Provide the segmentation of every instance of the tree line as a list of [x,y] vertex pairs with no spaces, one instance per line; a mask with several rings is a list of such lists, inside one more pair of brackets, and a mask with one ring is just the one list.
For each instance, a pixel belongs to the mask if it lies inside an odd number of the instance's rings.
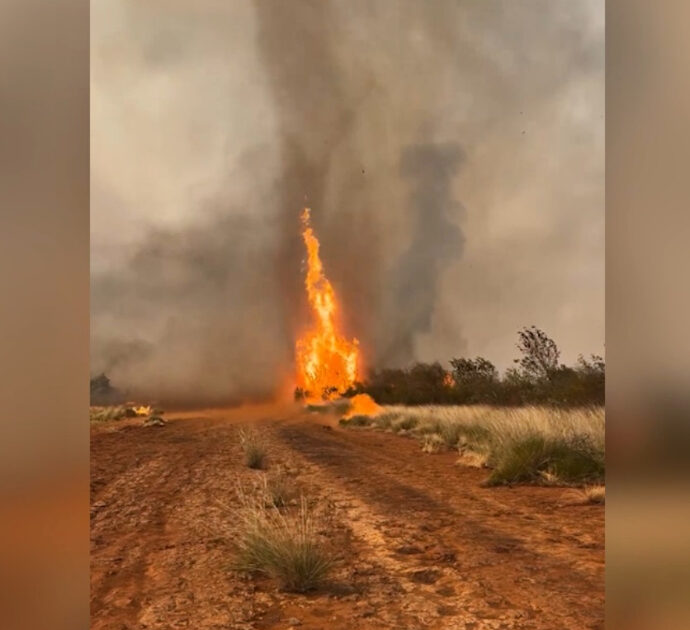
[[555,342],[544,332],[535,326],[519,330],[517,347],[521,355],[514,360],[515,364],[501,376],[492,362],[482,357],[470,358],[454,358],[449,361],[451,370],[447,370],[439,363],[417,363],[405,369],[382,369],[372,371],[364,382],[358,383],[344,394],[349,397],[361,393],[367,393],[380,404],[401,404],[410,405],[433,404],[546,405],[569,406],[602,405],[605,400],[605,363],[602,357],[592,354],[588,360],[580,355],[574,367],[559,363],[560,352]]

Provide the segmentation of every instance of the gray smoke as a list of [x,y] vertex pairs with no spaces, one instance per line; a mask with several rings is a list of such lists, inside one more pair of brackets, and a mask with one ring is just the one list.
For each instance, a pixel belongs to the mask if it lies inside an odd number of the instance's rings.
[[537,322],[561,343],[564,358],[602,349],[603,336],[603,3],[562,0],[376,3],[360,0],[230,3],[143,3],[109,0],[94,6],[92,23],[92,370],[106,370],[113,383],[134,392],[182,402],[220,402],[268,396],[289,388],[294,339],[306,322],[299,212],[310,205],[326,269],[345,306],[341,316],[347,335],[359,337],[368,366],[403,365],[413,360],[444,360],[465,354],[483,354],[504,367],[511,359],[516,329]]

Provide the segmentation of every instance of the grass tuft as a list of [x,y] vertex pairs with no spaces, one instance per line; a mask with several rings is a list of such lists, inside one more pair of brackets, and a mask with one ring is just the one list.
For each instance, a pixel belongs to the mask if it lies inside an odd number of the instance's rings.
[[435,453],[439,452],[444,449],[446,443],[442,435],[437,433],[430,434],[424,435],[422,442],[422,451],[428,453]]
[[411,415],[405,415],[400,418],[396,420],[392,421],[391,427],[394,432],[397,433],[410,431],[415,428],[419,424],[419,420],[415,417]]
[[371,416],[363,415],[354,415],[348,418],[340,418],[339,424],[343,426],[353,426],[358,427],[369,426],[372,422],[373,418]]
[[278,508],[287,506],[297,493],[295,486],[292,480],[282,468],[278,468],[275,472],[265,475],[263,481],[263,486],[262,490],[264,497],[264,504],[271,506],[278,507]]
[[587,486],[582,490],[589,503],[605,504],[605,485],[594,485],[592,486]]
[[497,485],[522,482],[545,482],[550,485],[557,482],[580,483],[602,480],[604,473],[604,463],[602,454],[596,450],[588,437],[583,435],[568,437],[551,437],[538,434],[514,437],[513,439],[503,439],[498,451],[494,456],[494,468],[488,480],[488,485]]
[[605,503],[605,485],[592,485],[579,489],[570,489],[565,492],[562,497],[562,502],[567,505],[603,504]]
[[131,417],[128,413],[130,409],[124,406],[91,406],[89,409],[90,422],[104,422],[112,420],[119,420],[126,417]]
[[605,426],[605,412],[602,406],[564,409],[543,406],[499,407],[485,405],[408,407],[399,405],[385,406],[382,413],[372,419],[361,419],[361,423],[402,435],[412,435],[421,441],[423,450],[430,452],[446,449],[457,449],[460,454],[459,463],[493,469],[487,484],[494,485],[509,483],[535,483],[543,485],[577,485],[602,483],[604,478]]
[[263,437],[254,429],[246,429],[244,428],[239,430],[239,438],[241,447],[244,453],[245,463],[249,468],[256,469],[262,469],[265,467],[267,455],[267,448]]
[[279,581],[283,589],[294,592],[305,592],[316,588],[323,583],[332,568],[332,562],[318,535],[318,522],[303,496],[297,511],[292,514],[285,514],[278,510],[267,508],[263,501],[249,500],[245,499],[239,518],[240,530],[235,568],[244,572],[265,574]]

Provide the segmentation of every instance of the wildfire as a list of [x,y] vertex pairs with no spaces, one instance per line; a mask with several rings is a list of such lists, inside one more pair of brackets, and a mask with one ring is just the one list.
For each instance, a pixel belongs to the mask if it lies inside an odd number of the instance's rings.
[[296,355],[297,385],[308,397],[330,399],[343,392],[353,385],[358,375],[359,348],[357,339],[348,340],[339,332],[337,316],[338,304],[334,289],[325,275],[322,262],[319,255],[319,242],[310,224],[310,210],[306,207],[301,215],[302,225],[302,235],[307,252],[307,271],[305,281],[306,290],[314,321],[312,326],[296,341]]
[[360,415],[375,416],[379,414],[383,411],[382,407],[377,404],[368,394],[357,394],[350,401],[351,405],[345,417],[349,418],[355,415]]
[[134,412],[138,416],[147,416],[151,415],[152,411],[152,407],[150,406],[145,406],[141,405],[143,406],[133,407]]

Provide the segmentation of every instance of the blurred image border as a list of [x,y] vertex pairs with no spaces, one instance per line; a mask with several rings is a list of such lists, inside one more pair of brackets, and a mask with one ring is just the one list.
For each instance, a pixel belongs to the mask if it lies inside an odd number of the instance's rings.
[[[2,439],[0,445],[0,623],[4,629],[89,627],[89,431],[88,424],[89,328],[89,3],[84,0],[63,1],[7,0],[0,10],[0,62],[4,79],[0,181],[3,209],[2,248]],[[689,563],[687,451],[690,423],[687,316],[690,299],[687,279],[689,230],[687,155],[690,137],[690,77],[687,72],[690,43],[685,34],[690,8],[684,1],[607,0],[606,272],[607,454],[607,628],[688,628],[690,615],[687,597]]]

